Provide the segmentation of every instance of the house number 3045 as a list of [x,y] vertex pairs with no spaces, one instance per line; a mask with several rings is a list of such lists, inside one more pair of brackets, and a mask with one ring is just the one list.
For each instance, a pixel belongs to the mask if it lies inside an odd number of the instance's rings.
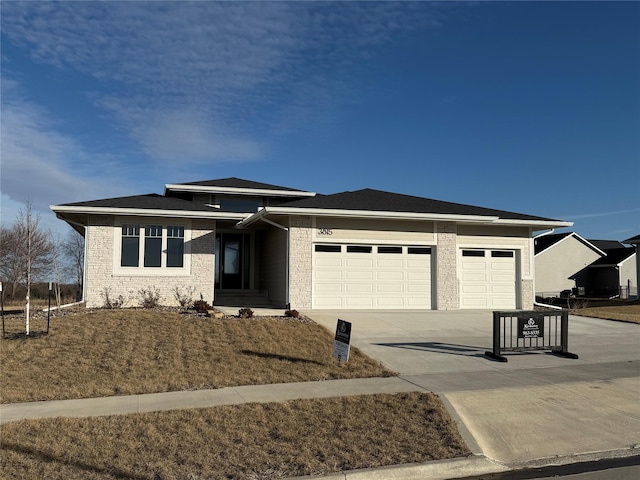
[[318,234],[321,235],[332,235],[332,230],[328,228],[321,228],[319,229],[318,230]]

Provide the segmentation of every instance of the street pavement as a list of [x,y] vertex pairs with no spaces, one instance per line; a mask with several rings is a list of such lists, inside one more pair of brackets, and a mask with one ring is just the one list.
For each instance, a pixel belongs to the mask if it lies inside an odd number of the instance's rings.
[[483,353],[491,348],[492,313],[485,311],[312,311],[302,313],[334,332],[338,318],[352,322],[352,345],[399,373],[398,377],[296,383],[87,399],[0,405],[0,424],[24,418],[42,418],[56,416],[92,416],[206,407],[253,402],[268,402],[307,398],[415,391],[433,391],[443,399],[474,455],[470,458],[341,473],[325,478],[374,479],[455,478],[521,468],[561,464],[640,454],[640,325],[571,316],[569,323],[569,351],[578,355],[578,359],[563,358],[544,352],[509,354],[507,363],[490,360]]

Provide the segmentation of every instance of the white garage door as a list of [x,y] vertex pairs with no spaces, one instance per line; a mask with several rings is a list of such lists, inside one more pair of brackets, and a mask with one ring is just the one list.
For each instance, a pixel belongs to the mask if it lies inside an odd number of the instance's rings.
[[320,309],[326,308],[357,309],[431,309],[431,248],[424,246],[391,246],[357,245],[315,244],[313,255],[313,307]]
[[515,252],[510,250],[479,250],[463,249],[461,253],[460,268],[460,284],[461,308],[496,309],[516,309],[516,275]]

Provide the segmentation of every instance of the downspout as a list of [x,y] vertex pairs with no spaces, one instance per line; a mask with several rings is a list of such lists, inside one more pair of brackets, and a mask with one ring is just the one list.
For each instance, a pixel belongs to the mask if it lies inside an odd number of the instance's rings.
[[290,296],[289,289],[290,281],[289,276],[290,264],[289,266],[290,260],[289,258],[290,254],[290,241],[289,228],[283,226],[277,223],[263,217],[259,219],[272,226],[282,230],[286,232],[287,241],[286,242],[286,252],[285,275],[286,282],[285,289],[285,298],[286,308],[290,310]]

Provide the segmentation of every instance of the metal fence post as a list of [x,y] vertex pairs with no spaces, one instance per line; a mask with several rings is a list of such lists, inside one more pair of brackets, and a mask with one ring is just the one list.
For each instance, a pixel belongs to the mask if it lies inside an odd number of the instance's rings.
[[493,351],[486,351],[485,355],[501,362],[508,362],[507,358],[501,355],[500,354],[500,347],[501,327],[500,323],[501,319],[500,311],[493,311]]
[[568,310],[563,310],[561,313],[561,350],[552,350],[552,353],[561,356],[568,358],[577,359],[579,358],[577,354],[571,353],[568,350]]

